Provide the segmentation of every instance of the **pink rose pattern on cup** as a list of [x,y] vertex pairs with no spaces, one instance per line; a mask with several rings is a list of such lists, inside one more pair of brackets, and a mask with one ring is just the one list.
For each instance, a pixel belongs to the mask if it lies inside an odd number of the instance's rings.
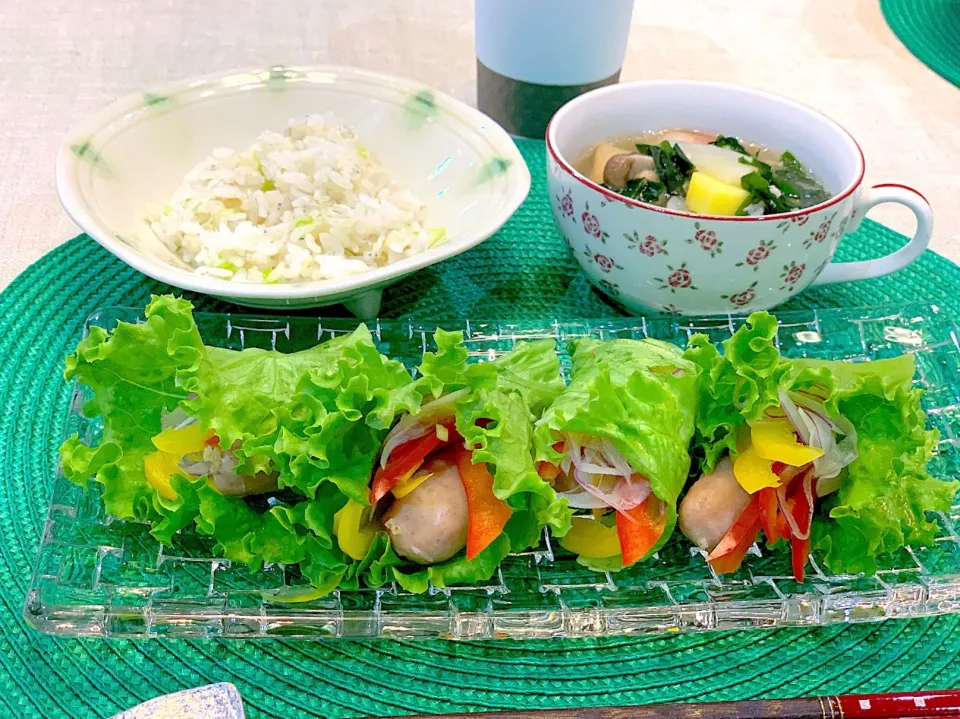
[[759,268],[759,263],[768,258],[771,252],[776,249],[776,245],[773,241],[761,240],[758,246],[748,251],[744,260],[736,263],[737,267],[745,266],[750,266],[755,273]]
[[700,223],[696,221],[695,225],[696,231],[694,237],[686,240],[687,245],[696,243],[700,245],[701,249],[708,252],[714,257],[722,252],[723,242],[719,241],[714,230],[701,229]]
[[[648,258],[655,258],[660,255],[669,256],[666,240],[661,240],[652,235],[641,236],[637,231],[623,235],[630,250],[638,252]],[[661,289],[668,289],[673,293],[684,290],[698,291],[686,263],[682,263],[677,269],[670,265],[665,266],[668,273],[665,277],[654,277]],[[737,262],[734,266],[756,272],[773,254],[777,248],[775,240],[760,240],[759,244],[746,252],[743,260]],[[687,244],[695,244],[714,257],[722,252],[723,243],[714,231],[702,229],[696,222],[698,228],[693,238],[686,239]],[[806,263],[791,262],[782,266],[780,290],[792,289],[806,274]],[[624,269],[612,256],[596,252],[585,246],[583,254],[605,274]],[[741,291],[719,297],[739,309],[746,307],[756,299],[756,281]],[[602,231],[599,222],[587,205],[581,219],[588,234],[605,242],[606,233]],[[805,243],[807,247],[825,242],[830,235],[830,229],[835,217],[831,216],[820,224]],[[600,280],[606,286],[618,289],[608,291],[612,295],[619,295],[619,285],[608,280]],[[842,236],[849,218],[844,217],[838,225],[836,237]],[[809,216],[790,218],[789,223],[795,223],[800,226],[807,224]],[[680,313],[673,305],[661,305],[660,310],[669,314]]]
[[[685,261],[678,268],[664,262],[669,256],[668,240],[634,230],[623,235],[628,250],[643,256],[643,261],[662,262],[663,271],[653,278],[659,289],[668,290],[672,293],[700,292]],[[587,238],[608,244],[609,235],[601,225],[601,221],[588,202],[583,203],[583,211],[578,215],[573,193],[568,189],[555,196],[557,217],[568,218],[575,224],[579,221]],[[617,262],[617,250],[598,252],[588,245],[582,245],[581,253],[587,264],[598,268],[594,277],[599,288],[612,297],[619,297],[622,283],[613,281],[625,268]],[[755,246],[742,250],[742,259],[733,264],[735,268],[756,273],[771,262],[770,258],[775,257],[778,246],[773,239],[762,239]],[[716,231],[704,228],[699,221],[694,223],[695,231],[685,242],[715,259],[722,254],[724,243]],[[848,220],[846,216],[837,225],[835,234],[830,234],[836,218],[835,213],[818,224],[816,231],[811,231],[804,245],[807,250],[842,235]],[[772,282],[782,291],[790,291],[808,275],[806,263],[791,262],[775,265],[784,268],[779,274],[780,283]],[[739,291],[718,296],[736,310],[746,310],[758,297],[758,281],[744,283]],[[773,227],[805,226],[810,220],[809,214],[785,219]],[[672,304],[657,305],[661,311],[671,314],[682,312]],[[728,248],[735,237],[726,237]]]
[[816,231],[811,233],[807,240],[804,241],[804,248],[808,249],[815,244],[822,244],[827,238],[829,234],[830,228],[837,213],[833,213],[828,219],[823,221],[819,226]]
[[788,286],[792,288],[802,277],[806,267],[806,263],[798,264],[792,260],[789,265],[784,265],[783,270],[780,276],[784,283],[780,288],[782,290],[787,288]]
[[599,221],[596,216],[590,212],[589,203],[585,203],[585,209],[581,216],[581,221],[584,231],[589,235],[606,243],[609,237],[608,233],[602,231]]
[[617,264],[613,258],[604,254],[593,252],[588,246],[584,248],[584,256],[588,257],[588,262],[594,263],[605,273],[610,273],[613,269],[621,270],[625,269],[621,265]]
[[563,195],[557,197],[559,210],[559,213],[574,220],[575,211],[572,196],[572,190],[567,190]]
[[665,240],[661,241],[652,235],[648,235],[641,240],[638,232],[634,231],[630,234],[624,234],[624,237],[627,241],[628,245],[631,250],[635,249],[647,257],[653,257],[660,254],[669,255],[669,253],[666,249],[667,241]]
[[688,269],[686,269],[686,263],[682,263],[680,267],[676,269],[668,264],[667,268],[670,272],[666,279],[660,278],[653,278],[660,283],[660,289],[669,289],[671,293],[675,293],[677,289],[684,289],[697,290],[698,288],[692,284],[692,278]]
[[756,298],[755,288],[758,282],[754,281],[749,287],[732,295],[721,295],[721,298],[727,300],[736,307],[743,307],[747,305]]

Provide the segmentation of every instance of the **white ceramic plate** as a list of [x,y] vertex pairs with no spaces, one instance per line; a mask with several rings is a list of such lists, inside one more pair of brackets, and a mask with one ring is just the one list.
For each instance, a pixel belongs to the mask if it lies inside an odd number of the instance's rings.
[[[469,249],[495,233],[522,203],[530,188],[530,174],[516,146],[504,130],[488,117],[459,101],[411,81],[351,68],[329,67],[277,67],[212,75],[173,83],[121,99],[72,131],[57,156],[57,180],[61,201],[72,218],[103,247],[144,274],[171,285],[255,307],[312,307],[342,302],[364,319],[378,314],[382,288],[413,272]],[[331,111],[354,128],[373,155],[402,184],[427,204],[429,224],[446,228],[447,241],[429,251],[348,279],[262,285],[224,280],[194,274],[158,241],[141,216],[149,203],[165,203],[188,171],[217,147],[245,148],[264,130],[285,128],[290,118]]]

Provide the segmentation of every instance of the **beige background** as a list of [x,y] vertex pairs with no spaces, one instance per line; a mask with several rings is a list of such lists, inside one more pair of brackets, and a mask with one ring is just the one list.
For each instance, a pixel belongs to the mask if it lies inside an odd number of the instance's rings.
[[[413,77],[474,104],[475,100],[472,0],[0,0],[0,287],[5,286],[32,261],[78,232],[57,201],[53,169],[56,146],[72,124],[122,95],[161,81],[246,65],[324,63],[351,64]],[[622,79],[683,78],[716,79],[743,83],[784,94],[822,110],[848,128],[859,140],[866,156],[868,182],[896,181],[915,186],[931,200],[937,217],[932,248],[960,262],[960,91],[913,59],[884,23],[877,0],[817,0],[747,3],[742,0],[637,0]],[[913,227],[906,210],[886,207],[871,215],[905,232]]]

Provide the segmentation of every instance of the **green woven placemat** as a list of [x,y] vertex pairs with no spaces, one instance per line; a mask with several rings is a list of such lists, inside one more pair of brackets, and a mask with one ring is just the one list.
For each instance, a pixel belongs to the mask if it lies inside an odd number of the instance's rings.
[[[25,271],[0,296],[0,466],[4,470],[0,498],[0,717],[105,717],[156,695],[215,681],[232,681],[240,688],[252,718],[329,717],[748,698],[952,687],[960,685],[960,617],[810,629],[714,633],[649,638],[477,644],[368,642],[67,640],[42,636],[26,628],[19,616],[43,526],[56,456],[67,411],[69,389],[62,381],[63,357],[79,337],[84,319],[97,307],[114,304],[143,306],[151,293],[169,290],[121,264],[83,235],[61,246]],[[385,292],[385,317],[461,318],[613,317],[619,313],[589,288],[553,227],[543,179],[544,153],[542,142],[520,144],[535,179],[529,200],[498,235],[475,250],[421,273]],[[960,304],[960,268],[930,252],[897,276],[814,291],[791,301],[790,307],[859,306],[929,299],[956,310]],[[902,236],[869,221],[840,247],[839,259],[862,259],[887,253],[906,242]],[[202,310],[228,309],[220,302],[190,297]],[[340,307],[313,313],[343,313]]]
[[881,0],[881,7],[885,18],[894,33],[920,61],[954,84],[960,86],[960,0]]

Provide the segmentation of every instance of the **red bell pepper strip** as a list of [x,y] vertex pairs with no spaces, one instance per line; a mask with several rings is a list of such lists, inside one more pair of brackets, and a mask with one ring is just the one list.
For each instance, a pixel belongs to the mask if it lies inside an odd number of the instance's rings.
[[493,493],[493,478],[484,462],[473,464],[472,459],[472,451],[459,444],[456,449],[456,460],[458,472],[466,494],[468,513],[468,529],[466,551],[466,559],[472,560],[491,544],[502,532],[512,513],[511,509]]
[[781,535],[778,530],[778,512],[779,506],[776,489],[772,487],[767,487],[762,489],[757,493],[758,497],[761,526],[769,543],[774,544],[779,540]]
[[635,563],[648,554],[662,537],[666,523],[666,517],[661,501],[651,493],[642,503],[629,510],[618,510],[616,520],[617,531],[621,549],[622,564],[625,568]]
[[794,576],[796,581],[801,583],[804,581],[805,569],[810,553],[810,539],[809,538],[803,540],[795,538],[791,540],[792,565]]
[[421,437],[412,439],[397,446],[392,452],[386,467],[378,468],[374,476],[371,494],[371,503],[376,503],[394,488],[399,480],[408,473],[417,469],[433,451],[442,446],[458,441],[462,439],[454,427],[453,422],[442,425],[447,429],[448,437],[446,441],[442,440],[437,436],[435,431]]
[[220,439],[218,435],[215,434],[208,438],[204,442],[205,446],[215,447],[219,447]]
[[750,502],[721,541],[708,557],[707,561],[718,574],[722,574],[735,572],[740,566],[746,553],[755,541],[761,529],[761,521],[758,494],[754,494]]
[[[811,544],[809,534],[812,528],[812,521],[814,505],[810,501],[806,494],[804,485],[807,479],[808,472],[804,472],[798,479],[799,486],[795,492],[795,506],[792,511],[798,528],[808,536],[804,539],[793,537],[791,541],[792,565],[794,576],[797,582],[804,582],[805,567],[809,557]],[[811,493],[814,503],[816,499],[816,488],[815,483],[811,482]]]

